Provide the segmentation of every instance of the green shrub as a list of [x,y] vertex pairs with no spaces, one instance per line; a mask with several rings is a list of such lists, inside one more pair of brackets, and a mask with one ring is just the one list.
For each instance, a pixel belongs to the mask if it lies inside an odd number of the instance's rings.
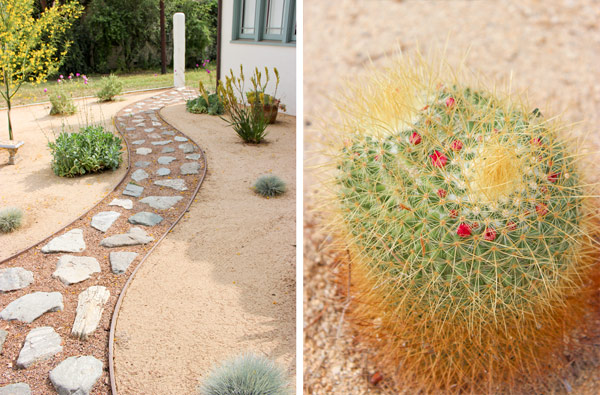
[[254,185],[254,188],[257,193],[265,197],[270,197],[277,196],[283,194],[286,190],[286,186],[285,182],[278,177],[274,175],[266,175],[258,178]]
[[13,231],[17,229],[21,226],[23,213],[21,209],[17,208],[9,207],[0,210],[0,232],[4,233],[8,233]]
[[50,94],[49,98],[52,106],[50,111],[50,115],[71,115],[76,113],[77,109],[73,101],[71,96],[63,90],[59,84],[55,92]]
[[53,155],[52,168],[55,174],[62,177],[73,177],[82,175],[88,173],[100,172],[108,169],[113,170],[118,168],[122,161],[121,146],[121,139],[109,132],[105,131],[103,127],[98,125],[92,125],[81,129],[79,133],[71,133],[62,132],[58,137],[55,142],[49,142],[48,145]]
[[267,358],[248,353],[227,361],[216,368],[212,371],[201,388],[201,395],[282,395],[290,393],[285,375],[282,369]]
[[186,107],[188,112],[198,114],[221,115],[224,113],[224,107],[222,102],[217,94],[213,93],[208,95],[208,104],[205,97],[201,95],[194,99],[187,100]]
[[101,88],[96,94],[97,98],[102,102],[114,100],[114,97],[121,94],[123,87],[123,83],[115,74],[111,74],[107,77],[102,77],[100,83]]

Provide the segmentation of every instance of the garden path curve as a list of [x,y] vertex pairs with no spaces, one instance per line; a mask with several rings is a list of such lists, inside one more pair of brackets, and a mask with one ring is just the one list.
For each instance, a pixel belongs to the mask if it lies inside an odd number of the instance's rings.
[[194,95],[191,90],[171,90],[124,107],[114,118],[115,126],[122,136],[129,152],[128,172],[114,190],[88,212],[60,231],[28,249],[2,262],[0,269],[0,393],[7,389],[11,393],[52,393],[57,389],[85,394],[111,393],[111,378],[109,372],[109,341],[112,317],[119,305],[119,297],[139,266],[186,212],[193,201],[206,174],[206,159],[202,150],[191,140],[160,118],[158,111],[163,107]]

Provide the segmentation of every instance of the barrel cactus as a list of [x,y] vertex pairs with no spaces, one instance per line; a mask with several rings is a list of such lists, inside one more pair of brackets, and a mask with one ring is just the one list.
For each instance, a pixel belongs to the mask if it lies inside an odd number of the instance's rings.
[[349,292],[353,302],[349,313],[360,338],[376,350],[380,362],[402,387],[431,392],[491,392],[543,385],[546,371],[561,367],[556,351],[573,326],[580,323],[593,266],[598,250],[594,240],[594,215],[590,190],[578,165],[580,156],[563,137],[563,126],[517,98],[492,89],[463,85],[455,74],[404,59],[388,69],[373,71],[368,81],[353,84],[340,104],[343,121],[334,140],[341,142],[334,150],[333,228],[341,247],[348,252]]

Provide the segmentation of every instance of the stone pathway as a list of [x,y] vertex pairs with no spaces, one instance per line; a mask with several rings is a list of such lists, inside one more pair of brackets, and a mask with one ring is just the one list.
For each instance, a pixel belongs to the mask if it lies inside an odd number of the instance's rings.
[[115,125],[130,146],[130,168],[125,180],[88,213],[60,232],[24,253],[5,262],[0,269],[0,347],[0,363],[4,372],[0,377],[0,394],[60,393],[71,394],[110,393],[107,361],[108,329],[116,301],[128,277],[152,247],[178,219],[191,200],[206,171],[205,157],[198,146],[162,120],[157,114],[161,107],[195,96],[194,92],[170,90],[128,106],[116,114]]

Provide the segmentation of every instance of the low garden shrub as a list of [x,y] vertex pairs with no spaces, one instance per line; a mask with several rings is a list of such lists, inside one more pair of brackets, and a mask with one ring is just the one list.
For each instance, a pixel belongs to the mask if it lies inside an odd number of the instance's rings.
[[49,142],[48,145],[51,151],[53,157],[52,162],[52,168],[55,174],[62,177],[73,177],[91,173],[117,169],[122,162],[121,144],[122,140],[117,136],[105,130],[102,126],[96,125],[91,125],[81,129],[79,133],[72,133],[62,132],[54,142]]
[[114,97],[122,93],[123,83],[115,74],[111,74],[107,77],[102,77],[100,83],[101,88],[96,94],[97,98],[102,102],[114,100]]
[[71,115],[76,113],[77,109],[73,101],[71,96],[64,90],[59,86],[49,97],[50,102],[52,106],[50,111],[50,115]]
[[222,102],[217,94],[215,93],[207,95],[208,103],[205,97],[201,95],[194,99],[187,100],[186,107],[188,112],[198,114],[221,115],[224,113],[224,107]]
[[283,370],[265,357],[248,353],[225,362],[212,371],[202,387],[200,391],[202,395],[223,395],[227,394],[244,395],[281,395],[290,394],[287,381]]
[[17,229],[21,226],[23,214],[21,209],[12,207],[7,207],[9,208],[0,209],[0,233],[8,233],[13,231]]
[[274,175],[266,175],[258,178],[254,185],[255,192],[265,197],[272,197],[277,196],[283,194],[286,190],[286,186],[285,182],[278,177]]

